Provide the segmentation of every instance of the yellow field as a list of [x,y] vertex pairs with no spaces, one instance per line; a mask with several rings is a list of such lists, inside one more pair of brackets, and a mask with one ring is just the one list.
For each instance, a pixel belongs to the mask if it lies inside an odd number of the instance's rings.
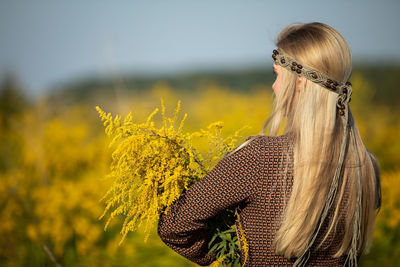
[[[55,107],[44,101],[39,101],[31,106],[24,106],[18,111],[1,110],[0,141],[0,261],[2,266],[54,266],[53,262],[66,266],[196,266],[162,244],[154,229],[147,243],[143,242],[143,232],[130,233],[122,246],[118,246],[122,220],[114,220],[106,231],[103,230],[106,219],[98,220],[104,209],[104,203],[99,201],[111,184],[110,180],[106,179],[111,159],[110,139],[105,135],[103,125],[93,104],[82,104],[66,107]],[[226,137],[245,125],[252,127],[242,132],[241,142],[249,135],[257,134],[270,113],[273,97],[271,88],[261,85],[246,93],[235,91],[211,83],[194,92],[179,93],[161,81],[146,93],[117,94],[116,99],[100,100],[96,104],[105,111],[125,117],[131,110],[134,122],[142,122],[156,107],[160,107],[160,98],[164,97],[167,113],[172,114],[179,99],[182,103],[180,116],[187,112],[184,131],[196,131],[215,121],[223,121]],[[372,89],[360,74],[354,73],[352,79],[354,90],[350,105],[366,146],[376,154],[381,166],[383,204],[377,220],[374,243],[370,254],[361,257],[362,266],[400,266],[400,139],[400,109],[375,105],[371,96]]]

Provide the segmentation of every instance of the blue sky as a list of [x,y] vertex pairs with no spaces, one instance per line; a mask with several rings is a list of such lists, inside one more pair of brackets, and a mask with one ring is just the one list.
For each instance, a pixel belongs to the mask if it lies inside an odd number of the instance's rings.
[[364,0],[312,1],[278,1],[210,0],[196,1],[192,0],[128,1],[61,1],[57,0],[41,1],[24,1],[0,0],[0,78],[9,70],[18,74],[24,88],[33,96],[51,89],[56,84],[89,76],[117,75],[125,73],[144,73],[167,74],[183,71],[212,68],[242,68],[248,66],[273,64],[270,57],[274,44],[275,38],[281,29],[291,23],[318,21],[326,23],[337,29],[347,40],[351,48],[355,60],[367,60],[374,63],[379,59],[400,62],[400,1],[393,0],[381,1]]

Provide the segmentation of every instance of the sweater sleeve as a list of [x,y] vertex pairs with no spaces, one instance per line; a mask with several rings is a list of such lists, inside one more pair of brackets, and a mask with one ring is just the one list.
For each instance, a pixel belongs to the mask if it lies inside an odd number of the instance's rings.
[[168,246],[181,255],[194,262],[200,265],[210,265],[215,259],[217,251],[207,256],[208,250],[208,244],[214,234],[207,231],[206,226],[208,220],[228,208],[233,207],[247,200],[255,191],[261,179],[261,159],[256,144],[256,138],[246,146],[232,154],[221,159],[209,173],[196,183],[189,187],[187,191],[170,206],[166,214],[161,214],[159,219],[158,228],[158,233],[161,238]]

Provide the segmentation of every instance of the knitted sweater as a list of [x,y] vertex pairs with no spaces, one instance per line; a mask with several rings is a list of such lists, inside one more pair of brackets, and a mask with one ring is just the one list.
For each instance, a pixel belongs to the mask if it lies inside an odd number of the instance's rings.
[[[161,214],[158,225],[158,234],[167,245],[178,253],[190,260],[200,265],[210,265],[215,259],[215,252],[207,256],[208,244],[213,234],[207,231],[206,226],[208,220],[227,208],[240,207],[240,218],[249,247],[249,255],[245,266],[293,266],[294,259],[290,260],[276,254],[272,245],[272,241],[280,225],[281,216],[285,206],[284,198],[288,199],[293,184],[293,153],[291,147],[292,138],[290,134],[278,136],[256,136],[249,144],[238,151],[221,159],[209,173],[199,181],[191,186],[179,199],[174,202],[166,214]],[[333,252],[342,237],[340,232],[343,228],[338,226],[338,234],[331,235],[323,244],[322,250],[312,251],[306,266],[343,266],[346,257],[332,258]],[[286,183],[280,176],[282,169],[282,161],[289,161]],[[241,260],[243,265],[245,251],[241,250]],[[289,157],[285,156],[284,151],[289,152]],[[236,232],[240,239],[240,231]]]

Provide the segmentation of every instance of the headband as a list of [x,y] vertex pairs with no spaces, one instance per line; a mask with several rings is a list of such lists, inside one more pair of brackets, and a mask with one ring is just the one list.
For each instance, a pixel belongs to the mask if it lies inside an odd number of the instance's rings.
[[307,262],[310,255],[310,250],[315,241],[325,219],[327,218],[328,212],[334,202],[335,197],[339,187],[339,178],[342,171],[345,155],[345,151],[350,141],[353,148],[353,152],[357,167],[357,182],[358,186],[357,199],[357,203],[353,228],[353,234],[350,247],[346,261],[352,266],[357,265],[358,247],[358,243],[360,239],[361,229],[361,197],[362,193],[361,180],[360,158],[357,151],[355,138],[354,125],[354,120],[348,105],[351,100],[352,88],[352,84],[348,81],[344,83],[336,81],[327,75],[319,72],[307,66],[292,58],[283,55],[278,49],[274,49],[272,56],[275,63],[327,89],[332,92],[339,94],[337,102],[338,113],[342,119],[343,125],[343,134],[341,147],[338,161],[333,180],[326,198],[319,222],[310,240],[306,250],[297,258],[293,266],[304,266]]
[[298,61],[291,58],[280,53],[279,49],[274,49],[273,52],[272,57],[274,60],[274,62],[287,69],[315,83],[316,83],[332,92],[338,93],[339,97],[337,105],[339,111],[339,115],[344,116],[345,114],[345,103],[351,101],[352,84],[348,81],[344,83],[339,82],[325,74],[319,72],[303,64]]

